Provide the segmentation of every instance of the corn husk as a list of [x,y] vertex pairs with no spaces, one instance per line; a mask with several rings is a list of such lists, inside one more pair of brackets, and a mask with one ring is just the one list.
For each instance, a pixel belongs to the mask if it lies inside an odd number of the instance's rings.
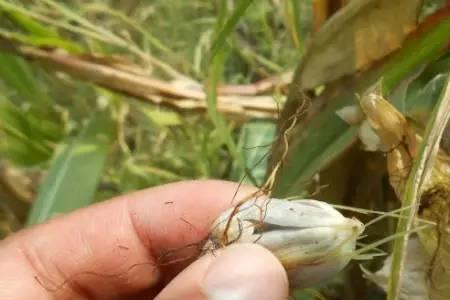
[[[430,258],[426,252],[417,236],[413,236],[409,240],[405,262],[404,277],[403,283],[400,290],[400,299],[405,300],[431,300],[428,295],[426,277],[424,276],[429,268]],[[382,268],[374,273],[367,270],[362,267],[364,273],[364,277],[375,283],[380,287],[385,290],[387,289],[388,281],[390,276],[392,259],[392,255],[385,260]]]
[[[435,162],[429,176],[425,181],[421,189],[420,207],[416,219],[417,225],[423,220],[436,224],[436,226],[418,232],[419,239],[427,257],[423,259],[428,261],[429,265],[422,275],[426,280],[427,295],[432,299],[450,299],[450,228],[448,220],[450,212],[450,158],[444,151],[440,151],[435,158]],[[376,85],[361,98],[360,105],[362,110],[366,116],[367,121],[378,136],[380,141],[380,150],[386,154],[388,172],[390,183],[399,199],[401,199],[412,164],[418,152],[418,148],[422,138],[408,122],[406,118],[381,96],[380,85]],[[408,278],[408,273],[403,275]]]
[[223,213],[215,222],[211,230],[207,249],[223,247],[233,243],[257,243],[267,248],[281,261],[287,272],[291,286],[301,288],[309,287],[321,282],[333,276],[347,265],[351,258],[356,246],[356,240],[363,230],[363,224],[355,219],[346,218],[331,206],[324,202],[306,199],[289,201],[277,199],[255,199],[244,203]]

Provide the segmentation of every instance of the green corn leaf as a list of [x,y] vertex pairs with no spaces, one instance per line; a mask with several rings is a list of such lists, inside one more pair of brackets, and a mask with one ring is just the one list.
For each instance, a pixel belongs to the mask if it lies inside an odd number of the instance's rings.
[[252,174],[248,172],[243,158],[238,151],[232,135],[226,121],[219,113],[217,109],[217,87],[222,76],[226,57],[225,41],[247,9],[252,2],[252,0],[241,0],[232,14],[222,26],[226,16],[225,1],[222,1],[222,5],[221,14],[218,19],[217,23],[216,34],[217,38],[213,44],[210,55],[210,65],[208,68],[208,78],[206,82],[207,102],[207,112],[209,117],[221,136],[230,154],[239,166],[246,171],[248,177],[252,183],[256,184],[256,180],[254,179]]
[[33,205],[32,210],[27,222],[29,225],[42,222],[56,215],[69,212],[73,210],[90,204],[94,199],[94,194],[104,166],[105,161],[113,139],[115,126],[108,115],[98,114],[93,117],[75,140],[65,145],[56,156],[49,170],[48,174],[39,189],[38,195]]
[[62,38],[54,27],[44,25],[25,13],[26,9],[16,4],[4,1],[0,1],[0,13],[4,13],[6,15],[19,27],[26,33],[14,32],[0,29],[0,36],[2,35],[16,40],[22,43],[39,47],[52,47],[64,49],[73,53],[79,53],[83,52],[83,48],[71,41]]
[[49,37],[58,38],[58,33],[55,29],[51,27],[45,26],[29,17],[19,11],[17,11],[5,8],[4,6],[0,4],[0,9],[4,9],[5,13],[18,25],[24,30],[29,33],[36,36],[45,37]]
[[2,82],[13,89],[18,95],[32,102],[35,101],[46,101],[46,94],[42,91],[42,87],[39,87],[38,82],[36,79],[36,75],[33,71],[31,65],[26,63],[22,58],[8,53],[0,53],[0,83]]
[[219,50],[223,48],[224,45],[227,38],[239,21],[244,14],[248,7],[252,4],[253,0],[240,0],[232,14],[227,20],[220,32],[218,33],[217,37],[214,42],[211,51],[211,60],[217,54]]
[[58,142],[62,137],[64,133],[64,128],[51,120],[44,119],[40,113],[31,109],[24,109],[7,101],[0,101],[0,152],[3,157],[8,159],[21,166],[33,166],[45,162],[51,157],[53,150],[52,145]]
[[[274,142],[276,130],[276,125],[273,121],[257,120],[253,120],[248,122],[241,128],[238,146],[239,151],[244,159],[248,172],[250,172],[258,185],[262,185],[264,180],[267,169],[268,157],[269,151],[273,142]],[[243,183],[252,183],[246,176],[246,172],[238,165],[234,163],[231,178],[232,180],[239,181],[243,179]]]

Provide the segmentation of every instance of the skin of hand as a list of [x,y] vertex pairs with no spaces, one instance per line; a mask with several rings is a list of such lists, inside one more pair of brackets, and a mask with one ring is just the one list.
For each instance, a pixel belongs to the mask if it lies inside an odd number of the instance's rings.
[[[176,300],[288,300],[288,285],[287,276],[280,262],[267,250],[255,244],[240,244],[227,247],[194,259],[198,253],[198,247],[186,247],[206,238],[212,222],[222,211],[233,205],[232,199],[239,199],[253,191],[253,187],[240,187],[238,195],[233,197],[238,187],[236,183],[220,181],[187,181],[162,186],[115,198],[53,219],[46,223],[25,229],[0,242],[0,299],[57,299],[133,299]],[[157,263],[158,258],[169,253],[172,263]]]

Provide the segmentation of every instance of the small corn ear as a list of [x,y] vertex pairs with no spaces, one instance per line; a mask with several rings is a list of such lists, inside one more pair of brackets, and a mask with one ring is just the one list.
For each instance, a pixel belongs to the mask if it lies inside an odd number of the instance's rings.
[[215,248],[233,243],[257,243],[269,249],[282,263],[288,274],[291,286],[302,288],[314,285],[333,276],[348,264],[355,249],[356,240],[363,230],[363,224],[355,219],[346,218],[330,205],[324,202],[308,199],[291,201],[276,199],[258,199],[245,202],[237,207],[228,210],[218,217],[212,228],[207,246]]

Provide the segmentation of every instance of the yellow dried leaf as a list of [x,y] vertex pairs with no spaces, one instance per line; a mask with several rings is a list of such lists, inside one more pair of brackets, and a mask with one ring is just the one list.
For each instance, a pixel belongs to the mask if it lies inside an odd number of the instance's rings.
[[422,2],[421,0],[360,0],[352,1],[337,13],[327,22],[321,28],[311,41],[298,72],[297,77],[302,88],[309,89],[367,68],[375,61],[380,59],[400,47],[409,33],[413,31],[416,26]]

